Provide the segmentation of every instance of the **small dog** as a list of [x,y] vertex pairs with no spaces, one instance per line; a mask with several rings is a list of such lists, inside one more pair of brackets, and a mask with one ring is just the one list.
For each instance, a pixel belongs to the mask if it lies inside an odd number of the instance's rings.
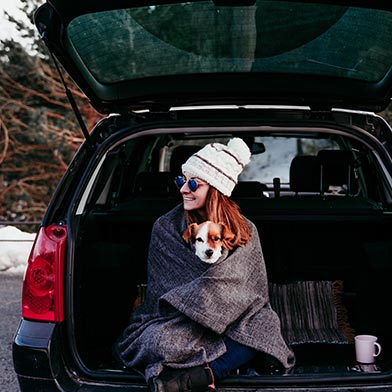
[[187,243],[191,242],[195,249],[195,254],[204,262],[211,264],[216,262],[222,255],[222,249],[225,248],[225,242],[234,238],[234,234],[222,223],[216,223],[209,221],[205,221],[200,224],[194,223],[190,224],[187,229],[183,234],[183,238]]

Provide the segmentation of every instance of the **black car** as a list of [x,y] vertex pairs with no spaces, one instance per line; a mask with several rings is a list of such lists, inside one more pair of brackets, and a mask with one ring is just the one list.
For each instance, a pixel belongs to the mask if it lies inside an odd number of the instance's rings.
[[[130,322],[135,302],[142,302],[146,284],[147,253],[152,225],[156,218],[182,202],[172,179],[181,172],[181,164],[199,148],[213,141],[225,143],[233,137],[241,137],[252,151],[251,161],[242,174],[232,196],[259,231],[269,278],[271,303],[281,319],[282,333],[296,354],[296,366],[285,372],[253,362],[216,385],[218,390],[245,391],[260,389],[271,391],[392,391],[392,322],[388,313],[392,270],[392,129],[379,114],[388,106],[392,93],[392,2],[376,1],[266,1],[262,0],[166,1],[102,1],[49,0],[35,12],[35,25],[50,50],[99,112],[108,115],[89,132],[81,123],[86,138],[61,181],[45,214],[28,262],[23,287],[23,314],[12,345],[14,366],[22,391],[147,391],[147,384],[139,372],[121,367],[111,354],[114,341]],[[383,351],[372,364],[358,364],[355,359],[354,336],[360,334],[376,335]]]

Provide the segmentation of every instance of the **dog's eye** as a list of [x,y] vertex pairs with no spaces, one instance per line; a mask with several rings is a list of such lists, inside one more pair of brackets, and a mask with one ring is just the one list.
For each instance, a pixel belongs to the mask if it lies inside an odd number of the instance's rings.
[[215,243],[216,242],[221,240],[221,238],[217,236],[215,237],[214,238]]
[[197,237],[196,240],[196,241],[200,242],[204,242],[202,238],[201,237]]

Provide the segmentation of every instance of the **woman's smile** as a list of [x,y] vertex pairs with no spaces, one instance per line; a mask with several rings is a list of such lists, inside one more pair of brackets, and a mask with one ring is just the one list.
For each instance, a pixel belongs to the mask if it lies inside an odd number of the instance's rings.
[[196,178],[192,177],[191,173],[184,173],[184,176],[189,179],[194,178],[198,182],[198,186],[196,190],[192,192],[189,188],[188,181],[184,183],[180,190],[182,197],[183,197],[184,209],[189,211],[192,210],[200,209],[205,207],[205,203],[209,188],[209,184],[202,182]]

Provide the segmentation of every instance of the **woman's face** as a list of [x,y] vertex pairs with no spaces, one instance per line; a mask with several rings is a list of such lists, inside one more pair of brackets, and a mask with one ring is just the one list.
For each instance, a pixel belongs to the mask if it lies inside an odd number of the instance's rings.
[[[183,198],[184,209],[188,211],[200,209],[204,208],[206,200],[210,185],[194,176],[190,173],[184,172],[184,176],[186,181],[182,187],[181,186],[180,192]],[[193,192],[189,189],[188,182],[191,178],[195,180],[198,184],[197,189]]]

